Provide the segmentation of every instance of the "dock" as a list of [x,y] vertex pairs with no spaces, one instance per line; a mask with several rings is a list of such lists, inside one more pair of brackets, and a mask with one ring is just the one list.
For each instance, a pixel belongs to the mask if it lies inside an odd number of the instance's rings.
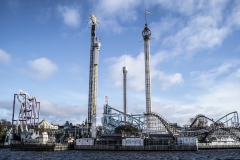
[[119,146],[101,145],[74,145],[74,149],[77,150],[102,150],[119,151],[196,151],[198,150],[197,146],[170,146],[160,145],[142,146]]
[[239,144],[233,145],[235,144],[231,145],[213,145],[206,143],[201,144],[203,143],[199,143],[198,145],[198,149],[201,150],[206,150],[221,149],[240,149],[240,144]]
[[44,144],[40,143],[14,143],[10,145],[10,150],[13,151],[57,151],[70,150],[74,149],[74,145],[71,143],[48,143]]

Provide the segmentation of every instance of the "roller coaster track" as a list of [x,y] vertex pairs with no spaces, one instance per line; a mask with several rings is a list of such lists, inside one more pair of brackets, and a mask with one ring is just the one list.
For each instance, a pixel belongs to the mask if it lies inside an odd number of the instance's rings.
[[[224,116],[215,122],[219,122],[223,119],[232,114],[233,114],[233,117],[232,117],[226,121],[224,123],[229,121],[235,118],[237,119],[234,120],[236,120],[235,124],[236,122],[239,127],[239,122],[238,113],[239,112],[235,111],[233,112],[232,112]],[[236,114],[236,117],[235,116]]]
[[211,121],[215,124],[217,123],[214,121],[214,120],[207,117],[203,115],[197,115],[199,116],[195,117],[194,121],[190,124],[190,128],[193,127],[193,126],[198,119],[201,118],[205,118]]
[[177,127],[175,127],[168,122],[164,117],[157,113],[152,112],[150,113],[145,113],[145,116],[153,116],[159,119],[160,121],[164,126],[168,132],[169,133],[173,135],[179,134],[179,131],[175,128]]
[[[194,121],[191,123],[190,128],[192,128],[196,121],[200,118],[205,118],[211,121],[212,123],[213,121],[213,126],[209,127],[211,128],[206,129],[206,131],[200,132],[194,132],[194,136],[198,136],[200,141],[204,141],[207,137],[207,136],[211,135],[218,129],[220,129],[230,134],[234,139],[239,140],[240,140],[240,136],[235,134],[235,133],[230,130],[233,129],[239,130],[239,127],[235,127],[229,128],[224,127],[224,123],[226,122],[221,122],[221,120],[231,114],[236,114],[237,116],[237,122],[239,125],[238,119],[238,115],[236,111],[234,112],[232,112],[224,116],[215,122],[214,120],[207,117],[203,115],[198,115],[200,116],[195,117]],[[233,118],[232,116],[231,120]]]

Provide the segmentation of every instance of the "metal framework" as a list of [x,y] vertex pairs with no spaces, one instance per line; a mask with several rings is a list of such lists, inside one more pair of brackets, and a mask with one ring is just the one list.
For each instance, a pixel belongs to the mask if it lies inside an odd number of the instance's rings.
[[[201,141],[205,141],[207,138],[216,137],[219,139],[225,138],[231,138],[238,141],[240,140],[240,128],[239,123],[238,114],[235,110],[235,112],[232,112],[224,116],[216,121],[203,115],[197,115],[193,120],[189,127],[183,128],[180,132],[181,135],[188,136],[197,136],[200,142]],[[207,120],[211,122],[211,124],[202,126],[203,125],[195,125],[198,124],[199,120],[201,121],[199,122]]]
[[[24,129],[24,125],[25,127],[30,126],[35,126],[37,122],[38,123],[39,123],[40,111],[40,102],[37,102],[36,97],[32,96],[31,97],[28,93],[21,90],[20,91],[19,89],[18,94],[14,94],[13,106],[12,121],[12,128],[16,127],[15,130],[16,133],[18,133],[18,126],[20,126],[20,130],[23,131]],[[15,110],[19,107],[19,114],[16,118]],[[16,100],[18,100],[18,103],[16,103]],[[19,106],[19,103],[21,103],[20,104],[20,108]]]
[[[138,114],[132,115],[126,114],[123,112],[113,108],[107,104],[105,104],[103,108],[104,109],[103,118],[102,116],[102,121],[103,129],[105,134],[112,133],[116,132],[115,131],[115,128],[122,125],[131,125],[137,128],[139,129],[137,130],[142,130],[143,126],[143,120],[144,116],[142,114]],[[125,116],[127,120],[125,121],[124,122],[124,118]]]
[[175,136],[176,136],[180,133],[179,132],[176,127],[177,127],[176,124],[173,124],[169,122],[169,121],[159,114],[157,113],[152,112],[150,113],[145,113],[144,116],[144,122],[143,133],[152,134],[171,134]]
[[[130,115],[111,107],[107,104],[105,104],[103,109],[104,109],[103,117],[102,118],[102,122],[103,128],[105,133],[114,133],[116,127],[127,124],[136,127],[140,131],[143,133],[150,134],[169,134],[178,135],[178,131],[176,128],[176,126],[168,122],[164,117],[159,114],[152,112],[151,113],[139,114]],[[124,121],[124,117],[127,117],[127,121]]]
[[96,37],[96,26],[97,26],[99,22],[96,17],[95,15],[91,14],[89,18],[90,18],[92,24],[91,29],[90,56],[90,61],[89,80],[89,86],[88,105],[88,132],[89,136],[94,137],[96,137],[96,116],[97,98],[98,78],[98,59],[100,47],[100,43],[99,42],[100,40],[101,39]]

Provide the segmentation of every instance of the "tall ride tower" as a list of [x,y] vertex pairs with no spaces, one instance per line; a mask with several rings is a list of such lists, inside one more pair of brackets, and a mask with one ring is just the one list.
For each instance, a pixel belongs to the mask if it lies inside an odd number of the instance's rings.
[[144,48],[145,64],[145,84],[146,100],[146,112],[147,114],[151,113],[151,83],[150,66],[150,40],[151,32],[147,25],[146,17],[146,13],[151,13],[147,11],[145,13],[145,22],[146,20],[144,31],[143,29],[142,34],[144,42]]
[[125,65],[125,58],[124,56],[124,60],[123,75],[123,103],[124,115],[125,113],[124,118],[124,122],[126,122],[127,107],[127,75],[128,69]]
[[92,24],[91,29],[91,36],[90,55],[90,62],[89,81],[89,86],[88,105],[88,135],[91,137],[95,138],[96,136],[96,116],[97,98],[97,94],[98,76],[98,59],[100,47],[99,38],[96,37],[96,26],[97,26],[99,22],[96,17],[95,15],[91,14],[89,18],[90,18]]

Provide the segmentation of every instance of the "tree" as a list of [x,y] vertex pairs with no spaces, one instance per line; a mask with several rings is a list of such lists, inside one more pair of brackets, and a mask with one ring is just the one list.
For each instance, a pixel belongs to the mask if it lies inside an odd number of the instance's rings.
[[191,126],[192,122],[193,123],[192,127],[198,127],[202,128],[203,127],[207,127],[208,125],[208,119],[204,116],[206,115],[199,114],[194,117],[196,118],[190,118],[189,122]]
[[6,133],[11,127],[11,122],[10,122],[5,119],[1,119],[0,122],[0,145],[3,144],[5,139]]
[[97,135],[101,135],[103,131],[103,126],[99,125],[97,127]]
[[129,136],[134,135],[138,135],[138,131],[139,132],[137,128],[133,126],[129,125],[122,125],[115,128],[115,133],[120,134],[124,133],[124,135]]

